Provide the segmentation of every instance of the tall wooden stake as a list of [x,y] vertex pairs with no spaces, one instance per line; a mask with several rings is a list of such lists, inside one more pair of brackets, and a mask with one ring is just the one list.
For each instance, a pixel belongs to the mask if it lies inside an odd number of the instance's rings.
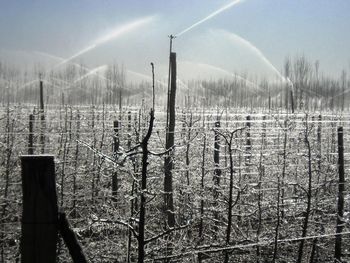
[[176,36],[171,35],[169,36],[170,40],[169,57],[169,64],[168,81],[168,86],[167,103],[167,112],[166,129],[168,130],[166,130],[168,133],[169,121],[169,107],[170,101],[171,83],[171,62],[172,46],[172,42],[175,37]]
[[40,80],[40,109],[41,127],[40,135],[41,153],[43,154],[45,150],[45,136],[44,134],[45,124],[44,105],[43,85],[43,81],[41,80]]
[[34,153],[33,142],[33,136],[34,138],[33,130],[34,116],[35,115],[31,114],[29,116],[29,129],[28,146],[28,154],[32,154]]
[[[171,76],[171,84],[168,105],[168,121],[166,137],[166,149],[173,148],[174,144],[175,119],[175,110],[176,88],[176,53],[172,52],[170,55]],[[167,222],[169,227],[174,227],[175,223],[173,200],[172,174],[173,166],[172,153],[168,153],[165,158],[164,168],[165,174],[164,181],[165,203],[165,209],[167,217]]]
[[335,252],[334,256],[336,260],[336,262],[342,262],[341,260],[342,248],[342,237],[341,235],[343,230],[344,224],[345,223],[343,219],[344,213],[344,194],[345,188],[344,165],[344,156],[343,133],[343,128],[339,126],[338,131],[338,168],[339,174],[338,191],[337,214],[337,219],[336,234],[337,234],[335,238]]
[[291,101],[291,108],[293,114],[294,112],[294,101],[293,90],[290,91]]
[[[117,155],[119,150],[120,145],[119,132],[119,123],[117,120],[113,122],[113,128],[114,132],[113,139],[113,150],[115,159],[117,159]],[[116,202],[117,200],[118,183],[118,175],[117,168],[115,165],[112,177],[112,200]]]
[[[220,121],[216,121],[215,123],[214,138],[214,158],[213,156],[214,162],[214,188],[213,195],[215,200],[213,201],[215,202],[217,201],[219,194],[219,189],[221,176],[220,161],[220,140],[219,133],[216,131],[220,129]],[[217,215],[217,212],[215,212],[215,215]]]

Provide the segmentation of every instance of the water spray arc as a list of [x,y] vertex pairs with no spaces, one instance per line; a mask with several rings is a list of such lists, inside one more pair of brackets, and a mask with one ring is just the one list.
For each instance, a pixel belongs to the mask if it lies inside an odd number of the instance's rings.
[[193,24],[177,34],[175,35],[178,36],[178,37],[189,31],[210,19],[216,16],[226,10],[240,3],[241,2],[243,2],[243,0],[235,0],[230,3],[218,9],[210,14],[204,18]]
[[[88,75],[94,75],[103,80],[109,80],[104,76],[100,74],[98,70],[91,69],[81,64],[76,63],[72,61],[69,61],[68,63],[81,69],[85,71],[87,73],[85,74],[91,73]],[[61,62],[65,60],[64,58],[50,54],[44,52],[36,51],[35,53],[52,59],[55,60],[61,61]],[[48,72],[49,70],[45,71]],[[60,81],[62,81],[61,79]]]
[[218,32],[222,33],[224,36],[232,42],[236,44],[238,43],[246,47],[260,59],[274,72],[280,77],[283,82],[291,83],[289,82],[291,82],[289,78],[285,78],[276,68],[266,57],[260,49],[259,49],[253,44],[249,41],[231,32],[229,32],[225,30],[219,30]]
[[95,75],[99,72],[104,72],[106,71],[108,66],[107,65],[104,65],[100,66],[96,68],[92,69],[84,75],[74,81],[73,83],[76,83],[90,76],[91,75]]
[[[150,76],[137,72],[130,70],[126,70],[126,72],[139,77],[146,79],[150,81],[152,81],[152,78]],[[155,82],[166,88],[168,87],[168,84],[165,82],[158,80],[160,79],[155,79]]]
[[[215,66],[210,64],[202,63],[195,63],[196,65],[208,68],[214,71],[216,71],[224,74],[228,76],[233,77],[244,82],[247,86],[255,89],[260,91],[264,91],[263,90],[260,86],[253,82],[247,79],[236,73],[229,72],[228,70]],[[193,63],[195,62],[183,61],[186,62]]]
[[272,71],[276,73],[278,77],[282,80],[282,82],[287,84],[287,89],[290,93],[291,97],[291,102],[292,112],[294,112],[293,97],[294,89],[294,85],[290,78],[288,77],[283,76],[270,61],[263,53],[262,51],[249,41],[244,38],[241,37],[234,33],[223,30],[219,30],[222,34],[232,42],[234,43],[238,43],[246,47],[251,51],[265,63]]
[[[76,63],[72,61],[69,61],[68,63],[77,67],[85,71],[86,73],[80,78],[85,78],[89,76],[93,75],[105,81],[112,81],[99,73],[106,70],[106,65],[101,66],[93,69],[91,69],[81,64]],[[51,59],[56,60],[61,62],[65,60],[64,58],[58,56],[43,52],[39,51],[34,52],[42,56],[47,57]],[[132,70],[126,69],[126,72],[133,75],[152,81],[152,78],[149,76]],[[65,89],[70,89],[72,84],[67,82],[60,79],[54,78],[52,76],[49,78],[52,78],[63,83],[69,87],[67,88]],[[167,83],[162,81],[158,79],[155,79],[155,82],[166,88],[168,87]],[[75,79],[74,83],[78,82],[80,79]]]
[[[124,34],[125,33],[129,32],[154,20],[154,16],[150,16],[143,18],[139,19],[132,22],[119,27],[108,34],[96,40],[95,40],[93,44],[81,50],[67,59],[60,58],[56,56],[52,56],[52,55],[41,52],[36,52],[39,54],[55,59],[59,60],[61,61],[52,68],[48,70],[45,71],[47,72],[53,69],[70,62],[76,58],[99,46],[100,45],[105,43]],[[91,70],[81,67],[85,70],[89,72],[83,77],[86,77],[92,74],[95,74],[102,78],[107,79],[96,73],[101,69],[97,70]],[[28,82],[31,83],[33,82]],[[25,85],[27,84],[26,82]]]
[[108,34],[102,37],[95,40],[93,44],[79,51],[75,54],[63,61],[56,65],[56,67],[60,66],[67,63],[76,58],[101,45],[126,33],[134,30],[144,25],[149,23],[154,20],[154,16],[150,16],[148,17],[142,18],[132,22],[119,27]]

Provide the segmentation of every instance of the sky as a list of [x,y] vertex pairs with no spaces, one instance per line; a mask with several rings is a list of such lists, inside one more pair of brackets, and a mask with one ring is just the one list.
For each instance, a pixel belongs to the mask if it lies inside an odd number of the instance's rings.
[[[348,33],[350,26],[350,0],[202,0],[75,0],[0,0],[0,60],[28,66],[37,63],[50,63],[54,69],[56,63],[63,63],[59,58],[65,59],[65,63],[73,62],[83,63],[91,68],[113,63],[122,64],[126,71],[135,72],[150,76],[150,62],[154,62],[159,79],[166,79],[169,51],[169,34],[177,34],[221,8],[233,2],[238,2],[222,12],[177,37],[173,42],[173,51],[177,53],[179,77],[185,80],[193,78],[219,78],[232,73],[247,74],[252,76],[277,78],[287,56],[294,58],[303,54],[312,62],[319,60],[321,70],[332,76],[340,76],[342,70],[350,70],[350,37]],[[126,78],[137,78],[137,74],[131,75]]]

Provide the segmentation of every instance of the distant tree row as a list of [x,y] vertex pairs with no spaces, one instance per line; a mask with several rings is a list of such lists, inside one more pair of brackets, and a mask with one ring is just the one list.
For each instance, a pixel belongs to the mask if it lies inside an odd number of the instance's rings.
[[[228,107],[255,107],[291,109],[292,107],[296,110],[317,110],[321,109],[340,110],[346,109],[349,98],[350,82],[344,69],[337,77],[331,77],[320,71],[320,65],[318,61],[313,63],[307,60],[305,56],[301,56],[294,59],[287,58],[284,64],[283,77],[276,76],[276,80],[258,79],[251,76],[233,76],[229,78],[208,80],[193,80],[186,83],[178,82],[178,106],[213,107],[219,106]],[[0,103],[38,103],[39,80],[43,79],[45,92],[45,102],[55,104],[90,104],[139,105],[140,101],[151,101],[151,82],[146,78],[141,83],[131,79],[127,79],[124,67],[116,64],[111,65],[102,72],[89,71],[84,65],[70,64],[61,68],[49,71],[37,66],[30,70],[25,70],[13,67],[0,61]],[[167,85],[160,81],[156,81],[155,86],[158,105],[165,105]]]

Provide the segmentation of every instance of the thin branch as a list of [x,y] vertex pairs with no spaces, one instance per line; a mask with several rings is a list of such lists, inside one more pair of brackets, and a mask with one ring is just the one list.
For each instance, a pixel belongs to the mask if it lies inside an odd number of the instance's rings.
[[147,152],[150,154],[156,156],[160,156],[170,153],[173,149],[174,151],[175,145],[172,147],[171,147],[165,151],[163,152],[157,153],[150,151]]
[[93,147],[89,145],[85,142],[79,140],[75,140],[79,143],[83,145],[89,149],[102,158],[114,164],[118,164],[113,158],[99,151]]
[[183,229],[188,227],[191,224],[187,224],[187,225],[180,226],[178,227],[170,228],[167,230],[153,237],[146,240],[145,239],[145,244],[149,244],[148,243],[153,241],[172,232],[175,231]]
[[138,234],[134,228],[129,224],[128,223],[121,220],[115,219],[115,220],[99,219],[101,218],[95,219],[91,218],[92,222],[92,224],[96,223],[100,223],[119,224],[128,227],[128,228],[134,235],[136,239],[138,236]]

